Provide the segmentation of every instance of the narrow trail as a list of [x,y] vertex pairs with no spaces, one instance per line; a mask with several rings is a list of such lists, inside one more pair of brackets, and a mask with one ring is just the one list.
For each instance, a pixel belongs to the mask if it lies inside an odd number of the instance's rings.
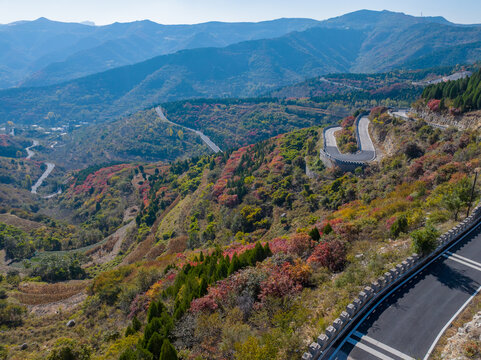
[[210,138],[201,132],[197,130],[189,128],[185,126],[178,124],[175,123],[167,119],[163,112],[163,111],[160,107],[156,107],[156,111],[158,115],[162,120],[167,122],[173,125],[181,127],[187,130],[195,133],[208,145],[210,149],[216,153],[221,152],[223,151],[214,143],[210,140]]

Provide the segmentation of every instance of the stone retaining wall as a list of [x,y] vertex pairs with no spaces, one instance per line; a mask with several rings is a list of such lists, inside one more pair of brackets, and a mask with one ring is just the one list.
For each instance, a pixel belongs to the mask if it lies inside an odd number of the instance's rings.
[[481,218],[481,205],[478,205],[464,221],[438,238],[438,245],[435,251],[423,258],[416,254],[414,254],[385,273],[375,281],[365,287],[332,324],[326,328],[325,332],[317,337],[317,341],[311,343],[308,348],[308,352],[304,353],[302,357],[303,360],[311,360],[326,359],[335,344],[342,340],[357,323],[371,308],[375,304],[385,296],[391,290],[430,261],[437,256],[469,230],[476,226]]

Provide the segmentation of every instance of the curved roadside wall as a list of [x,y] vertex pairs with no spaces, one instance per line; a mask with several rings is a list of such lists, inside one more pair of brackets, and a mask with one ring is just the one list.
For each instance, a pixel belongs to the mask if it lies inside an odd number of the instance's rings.
[[471,215],[455,227],[439,237],[437,249],[425,257],[421,258],[418,254],[414,254],[401,263],[397,265],[362,290],[358,295],[346,308],[334,322],[326,328],[325,333],[318,336],[316,341],[311,343],[308,348],[308,351],[303,354],[302,360],[323,360],[328,358],[331,353],[344,338],[364,316],[376,304],[388,293],[410,276],[443,252],[454,242],[470,230],[478,225],[481,219],[481,203],[472,211]]
[[[323,147],[320,151],[320,156],[325,159],[329,161],[334,165],[339,166],[342,170],[347,171],[353,171],[359,167],[366,166],[366,162],[360,161],[347,161],[338,159],[333,157],[327,153],[326,148],[326,140],[325,142],[326,137],[325,133],[327,130],[338,126],[339,125],[331,125],[324,128],[323,131]],[[355,133],[359,151],[361,151],[361,144],[359,132],[359,122],[361,117],[365,116],[369,113],[367,111],[362,113],[361,113],[356,117],[355,122]]]

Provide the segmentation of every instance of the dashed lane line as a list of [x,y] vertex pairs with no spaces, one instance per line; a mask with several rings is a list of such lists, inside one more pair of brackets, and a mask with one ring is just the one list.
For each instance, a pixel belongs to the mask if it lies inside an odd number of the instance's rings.
[[395,360],[395,359],[385,355],[382,353],[362,343],[361,342],[351,338],[348,338],[347,341],[348,342],[356,347],[382,360]]
[[455,261],[473,269],[480,271],[481,271],[481,267],[474,265],[463,260],[458,258],[459,257],[453,256],[456,254],[454,254],[450,256],[445,253],[441,255],[448,259]]
[[462,256],[451,252],[450,251],[446,251],[446,255],[447,253],[449,255],[465,261],[481,268],[481,263],[477,262],[473,260]]
[[368,336],[357,331],[356,330],[353,334],[362,340],[363,340],[372,344],[398,357],[405,360],[415,360],[414,358],[407,355],[387,345]]

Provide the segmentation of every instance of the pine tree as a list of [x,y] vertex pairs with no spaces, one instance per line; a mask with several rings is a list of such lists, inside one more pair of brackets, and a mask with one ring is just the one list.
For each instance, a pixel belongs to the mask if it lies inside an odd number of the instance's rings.
[[320,233],[317,227],[315,227],[309,232],[309,236],[315,241],[319,241],[321,236],[320,237]]
[[241,265],[239,258],[238,258],[236,253],[235,252],[232,258],[230,266],[229,265],[228,275],[230,275],[234,273],[239,269],[240,269]]
[[439,110],[445,110],[446,106],[445,105],[445,98],[443,97],[440,102],[439,106]]
[[130,348],[128,348],[120,355],[119,360],[137,360],[137,358],[135,352],[135,351]]
[[264,253],[266,258],[272,256],[272,252],[270,248],[269,243],[266,242],[265,246],[264,247]]
[[198,296],[199,298],[205,296],[203,295],[207,294],[208,283],[206,279],[203,277],[202,277],[199,288],[199,292]]
[[322,232],[326,235],[332,232],[333,230],[332,225],[331,227],[330,223],[327,223],[324,227]]
[[142,325],[142,324],[135,315],[132,320],[132,327],[135,331],[139,331]]
[[153,301],[152,301],[149,307],[148,312],[148,320],[149,324],[151,322],[153,318],[158,317],[158,307],[157,302]]
[[144,347],[147,347],[151,337],[152,337],[154,333],[158,333],[162,331],[163,326],[162,325],[161,319],[156,317],[151,320],[146,326],[144,330],[144,337],[142,343]]
[[133,327],[129,325],[126,330],[125,333],[125,337],[131,336],[132,335],[136,333],[136,332]]
[[151,353],[152,353],[154,359],[159,359],[163,345],[164,340],[159,333],[155,332],[151,337],[149,341],[147,346],[147,350]]
[[253,266],[258,262],[259,262],[263,261],[265,257],[264,254],[264,249],[260,243],[261,242],[257,242],[254,248],[254,251],[251,258],[250,265]]
[[168,339],[165,339],[163,342],[160,354],[159,360],[178,360],[177,352]]
[[224,278],[227,277],[228,273],[228,266],[224,259],[222,257],[222,259],[218,265],[216,272],[216,278],[219,280]]

